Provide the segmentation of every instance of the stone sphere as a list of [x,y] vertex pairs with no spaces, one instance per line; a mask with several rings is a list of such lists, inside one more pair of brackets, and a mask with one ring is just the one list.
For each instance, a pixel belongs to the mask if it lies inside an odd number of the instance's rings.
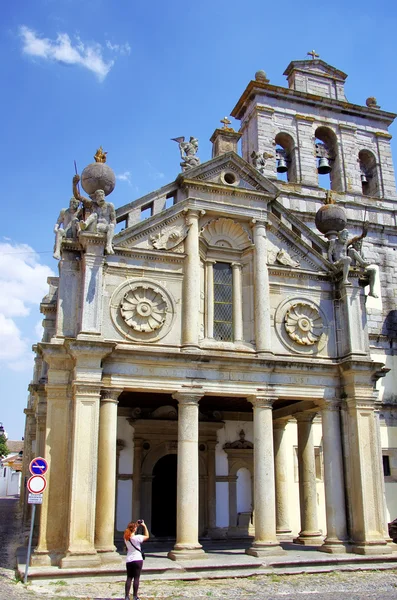
[[104,191],[105,195],[109,195],[115,188],[116,180],[113,170],[105,163],[94,162],[85,167],[81,175],[81,184],[84,190],[87,194],[91,195],[101,188]]
[[340,232],[346,227],[347,219],[345,211],[342,206],[335,204],[326,204],[317,211],[315,218],[315,225],[320,232],[325,235],[332,231]]
[[264,70],[260,70],[255,73],[255,79],[258,81],[268,81],[266,73]]

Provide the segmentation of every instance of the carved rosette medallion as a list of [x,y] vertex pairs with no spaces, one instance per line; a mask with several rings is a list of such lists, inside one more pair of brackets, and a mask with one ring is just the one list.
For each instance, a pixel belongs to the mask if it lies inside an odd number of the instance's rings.
[[286,312],[284,321],[285,329],[291,339],[299,344],[308,346],[316,344],[319,340],[324,330],[323,322],[320,314],[316,307],[310,304],[300,302],[291,306]]
[[115,326],[124,337],[139,342],[154,342],[164,337],[171,329],[175,316],[175,310],[174,301],[169,291],[151,279],[137,279],[126,280],[113,292],[110,305],[111,318]]
[[140,332],[152,332],[162,327],[166,318],[167,308],[167,299],[163,293],[157,288],[148,284],[144,284],[134,289],[130,290],[125,294],[120,306],[121,314],[127,325]]

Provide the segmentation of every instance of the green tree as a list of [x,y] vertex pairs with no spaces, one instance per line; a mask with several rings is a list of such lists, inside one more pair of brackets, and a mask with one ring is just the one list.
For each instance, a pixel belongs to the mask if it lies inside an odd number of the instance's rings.
[[4,457],[8,455],[9,454],[9,450],[7,446],[7,439],[3,432],[0,435],[0,457]]

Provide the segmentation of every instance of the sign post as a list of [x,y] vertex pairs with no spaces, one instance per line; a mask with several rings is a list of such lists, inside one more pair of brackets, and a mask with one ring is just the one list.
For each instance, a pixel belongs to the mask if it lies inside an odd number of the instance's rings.
[[48,468],[47,461],[41,457],[36,457],[31,462],[29,466],[29,470],[32,475],[27,482],[27,487],[29,491],[28,503],[33,505],[32,508],[31,523],[26,561],[24,579],[24,583],[27,584],[28,570],[30,562],[34,526],[36,507],[37,504],[42,504],[43,497],[43,493],[47,485],[47,481],[43,475],[47,472]]

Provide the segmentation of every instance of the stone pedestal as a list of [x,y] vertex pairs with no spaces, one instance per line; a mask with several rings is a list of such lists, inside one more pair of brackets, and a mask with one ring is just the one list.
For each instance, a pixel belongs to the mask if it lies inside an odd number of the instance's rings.
[[79,234],[79,240],[85,251],[82,257],[82,291],[80,325],[80,331],[78,335],[78,339],[93,339],[96,337],[101,337],[102,317],[102,310],[103,266],[105,261],[104,252],[106,244],[106,236],[102,234],[86,233]]
[[270,554],[280,554],[284,552],[280,545],[276,535],[276,515],[274,469],[272,409],[273,399],[262,396],[250,396],[246,398],[253,404],[254,452],[254,499],[255,521],[255,538],[251,547],[246,550],[247,554],[258,557]]
[[342,456],[342,449],[340,425],[340,409],[339,402],[335,401],[328,401],[322,408],[321,412],[322,418],[324,473],[325,496],[327,531],[327,535],[323,545],[319,549],[325,552],[332,553],[341,553],[345,552],[348,545],[347,527],[346,518],[346,508],[344,488],[344,470]]
[[312,427],[312,422],[315,416],[315,413],[303,414],[297,415],[298,435],[298,460],[299,482],[300,513],[301,519],[301,530],[294,542],[303,545],[322,545],[323,541],[322,535],[318,528],[315,462]]
[[191,392],[177,392],[173,397],[178,400],[178,451],[177,474],[177,524],[176,543],[173,550],[167,554],[169,559],[176,560],[186,560],[207,558],[198,540],[199,511],[198,502],[199,494],[198,485],[199,481],[198,466],[198,404],[202,394]]
[[69,351],[75,361],[73,394],[72,446],[69,477],[70,483],[70,508],[67,553],[62,559],[60,564],[62,568],[99,566],[101,561],[94,544],[96,513],[96,505],[98,450],[99,414],[102,370],[101,363],[103,358],[112,351],[113,346],[108,344],[76,342],[69,342]]
[[98,457],[97,488],[95,527],[95,548],[99,555],[102,564],[119,563],[121,559],[114,544],[114,529],[116,489],[116,449],[117,427],[117,412],[118,398],[122,390],[110,390],[102,390],[100,403],[99,426]]
[[[378,444],[376,418],[374,405],[377,394],[372,388],[358,385],[346,385],[348,395],[344,417],[345,429],[345,445],[347,442],[347,476],[349,483],[347,490],[350,508],[350,535],[352,542],[352,551],[361,554],[383,554],[390,553],[390,549],[385,538],[383,486],[381,480],[383,473],[380,469],[380,454],[381,450]],[[358,373],[344,376],[348,379],[358,379]],[[349,394],[354,392],[355,387],[355,398]],[[368,377],[368,367],[365,375]]]
[[48,566],[59,563],[60,558],[64,555],[67,547],[67,524],[69,520],[68,506],[70,470],[65,458],[68,454],[68,450],[71,436],[70,426],[71,404],[71,392],[69,382],[72,360],[63,346],[57,346],[46,344],[41,345],[45,360],[48,365],[47,402],[47,408],[44,457],[48,464],[48,470],[46,474],[47,488],[44,494],[40,514],[39,542],[31,559],[32,566]]

